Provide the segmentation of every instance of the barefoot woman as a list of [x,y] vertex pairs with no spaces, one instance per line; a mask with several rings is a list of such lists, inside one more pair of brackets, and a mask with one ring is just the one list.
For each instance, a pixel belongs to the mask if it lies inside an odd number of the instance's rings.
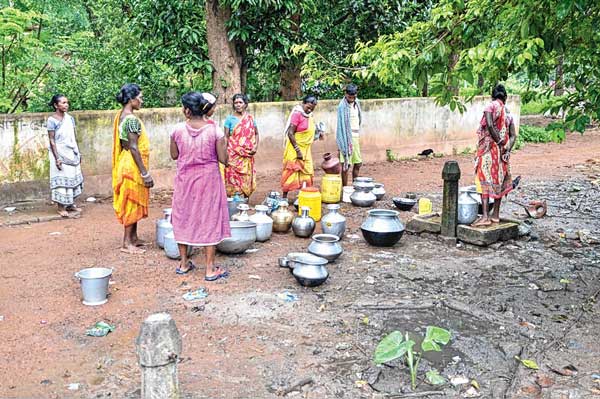
[[[476,167],[476,185],[482,201],[482,216],[471,225],[475,226],[487,226],[500,221],[499,211],[502,198],[508,194],[513,188],[510,173],[509,159],[511,150],[515,140],[514,126],[510,117],[507,118],[507,111],[505,107],[507,96],[504,86],[498,84],[493,90],[492,97],[493,101],[484,109],[484,114],[481,120],[478,135],[477,155],[475,159]],[[493,197],[494,203],[491,215],[489,215],[488,199]]]
[[182,96],[183,112],[187,121],[177,125],[171,135],[170,152],[172,159],[177,160],[177,166],[172,203],[172,221],[174,234],[181,256],[181,263],[176,270],[176,274],[186,274],[196,267],[187,256],[188,245],[205,247],[206,264],[205,281],[213,281],[226,277],[229,273],[214,264],[215,259],[216,245],[231,235],[225,188],[219,169],[219,162],[227,165],[227,141],[224,134],[210,118],[216,109],[216,98],[210,93],[191,92]]
[[81,157],[75,135],[75,119],[67,112],[69,108],[69,102],[66,96],[59,94],[55,94],[49,104],[55,112],[47,119],[47,126],[49,137],[50,179],[51,198],[58,206],[58,214],[63,217],[68,217],[70,212],[81,212],[80,208],[76,207],[75,200],[82,192],[83,184],[83,178],[80,166]]
[[134,115],[134,111],[139,110],[143,103],[141,88],[136,84],[125,84],[117,96],[117,100],[124,108],[116,115],[113,126],[113,163],[112,167],[113,205],[116,215],[120,223],[124,225],[124,235],[121,251],[133,254],[144,253],[145,251],[138,247],[144,244],[137,236],[137,222],[148,215],[149,190],[154,184],[153,180],[148,171],[149,151],[149,141],[143,123]]

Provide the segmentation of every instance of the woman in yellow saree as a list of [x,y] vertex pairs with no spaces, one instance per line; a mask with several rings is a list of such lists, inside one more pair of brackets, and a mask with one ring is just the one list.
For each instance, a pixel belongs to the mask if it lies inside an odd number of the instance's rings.
[[124,225],[124,235],[121,251],[132,254],[140,254],[146,251],[137,247],[145,245],[137,236],[137,222],[148,215],[149,190],[154,184],[153,180],[148,171],[149,155],[149,140],[142,122],[133,114],[134,110],[139,110],[143,103],[141,88],[135,84],[125,84],[117,96],[117,101],[123,105],[122,110],[116,115],[113,126],[113,156],[112,169],[113,207],[120,223]]
[[306,96],[303,100],[302,105],[298,105],[294,107],[288,121],[285,132],[287,137],[283,160],[283,169],[281,181],[283,196],[286,199],[288,192],[298,190],[304,185],[308,187],[313,185],[314,168],[312,158],[311,147],[315,137],[315,125],[312,114],[317,104],[317,99],[313,96]]

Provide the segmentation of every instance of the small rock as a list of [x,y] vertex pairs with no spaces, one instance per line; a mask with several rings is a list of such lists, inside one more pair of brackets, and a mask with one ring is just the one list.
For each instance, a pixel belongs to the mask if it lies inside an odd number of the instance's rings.
[[375,278],[372,276],[367,276],[364,281],[366,284],[370,284],[371,285],[375,283]]
[[68,385],[68,390],[79,390],[80,386],[80,384],[78,383],[72,383]]
[[453,376],[455,377],[451,377],[450,380],[451,384],[455,386],[469,383],[469,379],[463,376]]
[[97,201],[97,199],[95,197],[91,196],[87,198],[86,201],[86,202],[90,202],[92,203]]
[[336,345],[336,350],[340,351],[344,351],[348,350],[352,348],[352,346],[350,343],[342,342],[337,344]]
[[463,395],[463,397],[468,398],[473,398],[478,397],[481,395],[475,387],[470,387]]
[[517,234],[521,237],[528,235],[531,233],[531,227],[523,223],[520,223],[518,227],[519,233]]
[[43,385],[48,385],[52,384],[52,381],[48,379],[45,379],[41,381],[40,384]]

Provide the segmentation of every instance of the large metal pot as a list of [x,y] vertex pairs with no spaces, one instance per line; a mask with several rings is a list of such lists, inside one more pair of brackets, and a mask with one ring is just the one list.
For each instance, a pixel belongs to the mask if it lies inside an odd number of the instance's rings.
[[478,213],[478,202],[472,197],[470,192],[462,189],[458,199],[458,223],[468,225],[472,223],[476,220]]
[[341,239],[345,231],[346,227],[346,218],[339,213],[340,205],[338,204],[328,204],[327,208],[329,212],[321,218],[321,225],[323,233],[327,234],[331,234],[335,235]]
[[334,261],[343,253],[343,249],[340,243],[339,244],[340,239],[337,235],[327,234],[317,234],[312,237],[312,241],[308,248],[308,252],[315,255],[326,259],[330,262]]
[[249,249],[256,240],[256,223],[252,222],[230,221],[231,237],[224,239],[221,243],[217,244],[217,249],[221,252],[227,254],[237,254],[242,253]]
[[310,236],[314,231],[316,224],[313,218],[309,216],[310,207],[304,206],[303,205],[301,215],[295,218],[292,223],[292,230],[296,236],[305,238]]
[[388,247],[396,244],[402,236],[404,231],[404,226],[398,217],[399,212],[394,210],[378,209],[368,210],[368,216],[361,226],[361,229],[363,236],[368,243],[374,246],[384,246]]
[[273,220],[267,214],[269,207],[265,205],[255,205],[256,214],[250,216],[250,221],[256,223],[256,241],[263,242],[269,240],[272,234]]
[[353,185],[354,191],[350,197],[351,202],[356,206],[365,207],[369,207],[373,205],[377,199],[375,195],[372,191],[375,185],[371,182],[355,181]]

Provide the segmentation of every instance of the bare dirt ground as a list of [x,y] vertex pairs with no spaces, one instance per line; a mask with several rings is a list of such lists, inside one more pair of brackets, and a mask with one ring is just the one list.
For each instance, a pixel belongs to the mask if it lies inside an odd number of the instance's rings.
[[[157,246],[141,256],[124,255],[118,251],[122,230],[113,215],[110,201],[86,205],[81,218],[0,228],[0,398],[138,398],[140,374],[133,344],[143,320],[152,313],[166,311],[173,316],[183,337],[184,349],[179,367],[181,387],[186,398],[268,398],[281,396],[303,398],[457,397],[508,398],[588,398],[600,396],[600,322],[598,316],[600,211],[598,203],[600,132],[596,130],[581,136],[573,133],[564,144],[528,145],[513,155],[513,175],[523,175],[522,187],[509,197],[514,200],[548,199],[548,217],[524,222],[524,237],[486,249],[463,244],[449,246],[432,235],[405,235],[396,247],[383,249],[368,246],[359,233],[365,210],[344,204],[342,211],[349,223],[342,257],[329,267],[330,278],[324,285],[312,289],[300,287],[287,270],[278,268],[276,257],[306,249],[308,240],[277,234],[267,243],[256,243],[256,253],[217,258],[233,272],[223,283],[205,283],[201,270],[184,277],[174,275],[177,261],[168,260]],[[391,209],[391,196],[411,191],[429,196],[439,210],[442,166],[447,159],[458,159],[463,173],[462,185],[470,184],[472,155],[366,165],[363,172],[386,184],[387,197],[376,206]],[[426,355],[420,363],[417,393],[411,391],[407,367],[397,360],[380,367],[373,364],[373,351],[381,338],[395,329],[419,337],[430,324],[451,330],[452,341],[436,356]],[[114,267],[108,304],[90,308],[81,304],[79,284],[72,274],[90,265]],[[150,240],[154,238],[154,223],[169,200],[168,192],[155,192],[150,218],[140,223],[141,237]],[[425,372],[434,367],[447,379],[464,376],[468,383],[433,386],[424,383]],[[84,330],[102,319],[117,326],[115,331],[102,338],[87,337]],[[261,200],[266,192],[277,188],[277,174],[261,176],[254,202]],[[182,294],[197,287],[208,287],[209,297],[196,303],[183,301]],[[525,219],[523,209],[510,202],[502,210],[506,216]],[[541,370],[526,369],[515,358],[536,360]],[[0,217],[3,224],[29,213],[49,213],[37,210]],[[297,295],[297,301],[287,302],[277,295],[286,292]],[[311,382],[290,391],[295,383],[307,377]],[[413,214],[402,211],[401,218],[406,221]]]

